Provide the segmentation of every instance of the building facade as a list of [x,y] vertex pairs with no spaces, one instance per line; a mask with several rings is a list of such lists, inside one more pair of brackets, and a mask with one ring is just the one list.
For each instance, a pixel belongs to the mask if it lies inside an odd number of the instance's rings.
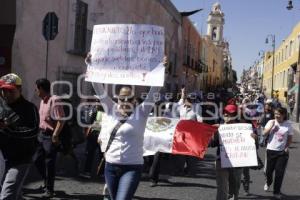
[[197,91],[203,90],[203,86],[201,84],[201,80],[202,76],[201,76],[204,72],[202,71],[201,58],[202,40],[201,36],[198,31],[194,25],[189,19],[188,17],[183,17],[182,22],[182,27],[183,33],[182,31],[183,45],[182,53],[183,57],[182,74],[182,85],[185,85],[187,90],[191,92],[192,91],[196,92]]
[[[60,94],[72,94],[72,102],[76,105],[84,95],[91,95],[93,91],[91,85],[84,82],[84,74],[86,70],[84,59],[90,47],[93,26],[97,24],[120,24],[124,23],[143,24],[151,24],[163,26],[165,30],[165,53],[168,58],[169,65],[166,69],[166,79],[162,93],[170,92],[174,94],[179,93],[181,85],[186,85],[189,91],[206,91],[221,86],[226,80],[224,76],[225,56],[227,63],[230,54],[229,45],[225,48],[223,37],[224,16],[218,3],[214,4],[208,19],[209,36],[201,36],[191,21],[177,10],[170,0],[63,0],[42,1],[38,0],[2,0],[0,10],[0,33],[5,36],[0,38],[0,75],[10,72],[18,73],[23,78],[23,93],[31,101],[38,102],[38,98],[34,95],[35,80],[46,76],[51,82],[56,81],[53,90]],[[57,27],[58,32],[54,40],[47,41],[42,33],[45,26],[45,18],[48,12],[55,13],[58,19]],[[229,78],[232,71],[230,66],[228,73]],[[140,92],[145,89],[140,88]]]
[[273,52],[267,52],[264,58],[264,68],[263,87],[266,88],[266,93],[269,98],[271,95],[272,79],[273,81],[273,88],[274,94],[278,96],[279,100],[285,105],[288,100],[288,96],[296,92],[296,86],[298,85],[297,70],[298,70],[297,65],[299,57],[300,35],[300,22],[294,28],[290,34],[278,47],[275,51],[274,56],[275,54],[274,63],[274,75],[272,78],[273,58]]
[[[181,23],[181,15],[170,1],[162,0],[146,0],[142,1],[136,0],[95,0],[91,1],[87,0],[68,0],[64,1],[58,0],[49,1],[29,0],[11,1],[13,0],[4,0],[7,9],[0,7],[7,12],[1,12],[1,19],[7,19],[0,24],[9,24],[6,29],[8,36],[12,40],[7,42],[6,46],[10,47],[12,62],[7,62],[6,66],[12,66],[1,74],[11,71],[20,74],[24,82],[23,93],[31,100],[38,101],[34,94],[35,80],[42,77],[46,77],[51,81],[61,80],[71,82],[71,87],[63,82],[58,82],[56,85],[61,93],[69,93],[73,91],[73,100],[78,103],[79,99],[78,92],[82,94],[90,94],[92,89],[89,85],[84,85],[82,82],[83,78],[82,74],[87,70],[84,62],[84,58],[90,47],[93,25],[100,24],[132,23],[141,24],[153,24],[165,27],[165,52],[169,59],[170,64],[167,69],[167,73],[166,84],[164,88],[168,91],[176,91],[179,87],[178,75],[180,70],[181,57],[177,49],[182,49],[181,34],[182,34]],[[58,18],[58,33],[55,39],[47,42],[42,34],[43,24],[43,20],[48,12],[54,12]],[[1,46],[5,42],[1,42]]]

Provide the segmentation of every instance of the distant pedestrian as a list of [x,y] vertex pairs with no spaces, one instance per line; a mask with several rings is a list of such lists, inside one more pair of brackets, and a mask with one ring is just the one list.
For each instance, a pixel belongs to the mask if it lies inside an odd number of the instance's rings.
[[0,200],[18,200],[22,199],[21,194],[23,183],[27,176],[30,166],[32,163],[32,157],[36,149],[36,142],[39,124],[39,118],[38,111],[35,105],[25,99],[22,95],[22,79],[17,75],[12,73],[1,77],[0,80],[1,100],[0,138],[0,150],[3,154],[3,158],[0,161],[1,169],[5,166],[6,170],[0,174],[0,180],[4,180],[0,195]]
[[[85,152],[86,158],[84,166],[84,172],[79,175],[82,177],[87,178],[91,178],[92,174],[92,167],[95,155],[95,154],[98,150],[98,153],[97,158],[101,160],[103,156],[103,154],[98,143],[98,140],[99,134],[101,130],[101,124],[103,112],[100,109],[100,105],[96,105],[94,104],[98,102],[96,101],[90,103],[92,104],[85,109],[88,109],[88,113],[85,120],[86,125],[90,125],[88,127],[84,129],[86,138],[86,145]],[[98,172],[103,175],[103,170],[102,169]]]
[[39,143],[37,151],[34,157],[35,162],[36,166],[44,181],[44,186],[41,186],[41,188],[44,192],[44,197],[49,198],[53,197],[54,193],[55,169],[56,160],[58,147],[59,143],[59,136],[62,130],[64,125],[64,121],[62,120],[64,116],[64,111],[63,106],[56,104],[61,101],[59,99],[56,95],[51,96],[50,91],[50,84],[49,80],[43,78],[36,81],[36,93],[41,99],[39,111],[40,117],[40,129],[38,137],[38,141]]
[[288,105],[290,110],[289,113],[291,117],[294,109],[295,103],[295,94],[293,94],[289,96]]

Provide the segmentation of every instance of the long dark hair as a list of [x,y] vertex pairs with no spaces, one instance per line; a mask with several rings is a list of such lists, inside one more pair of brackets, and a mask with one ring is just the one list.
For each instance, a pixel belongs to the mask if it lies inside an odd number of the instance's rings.
[[280,114],[284,116],[284,121],[287,120],[288,120],[288,113],[286,108],[282,107],[279,107],[274,110],[280,113]]

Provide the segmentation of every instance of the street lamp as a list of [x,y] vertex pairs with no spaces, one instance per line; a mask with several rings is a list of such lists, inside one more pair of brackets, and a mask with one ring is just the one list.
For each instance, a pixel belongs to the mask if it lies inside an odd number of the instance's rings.
[[273,34],[269,34],[266,38],[266,39],[265,43],[268,44],[269,42],[269,38],[271,38],[272,42],[273,51],[272,55],[273,54],[272,70],[271,88],[271,98],[273,98],[273,90],[274,90],[273,86],[274,82],[273,84],[274,80],[273,82],[274,77],[274,73],[275,57],[275,35]]
[[293,1],[291,0],[288,1],[288,6],[286,8],[289,10],[293,9]]
[[261,60],[262,58],[262,68],[260,73],[261,75],[261,90],[263,93],[263,78],[264,74],[263,76],[264,72],[263,74],[264,70],[264,66],[265,52],[262,50],[260,50],[258,54],[260,57]]

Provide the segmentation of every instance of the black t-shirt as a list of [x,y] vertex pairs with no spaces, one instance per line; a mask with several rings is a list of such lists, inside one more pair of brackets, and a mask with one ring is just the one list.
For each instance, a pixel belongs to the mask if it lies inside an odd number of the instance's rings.
[[21,96],[17,101],[9,105],[8,105],[19,117],[18,121],[14,124],[5,128],[0,130],[0,135],[1,145],[0,147],[4,157],[7,161],[9,165],[16,165],[30,162],[34,153],[35,153],[37,144],[37,135],[39,128],[39,115],[36,106],[32,103],[26,100]]

